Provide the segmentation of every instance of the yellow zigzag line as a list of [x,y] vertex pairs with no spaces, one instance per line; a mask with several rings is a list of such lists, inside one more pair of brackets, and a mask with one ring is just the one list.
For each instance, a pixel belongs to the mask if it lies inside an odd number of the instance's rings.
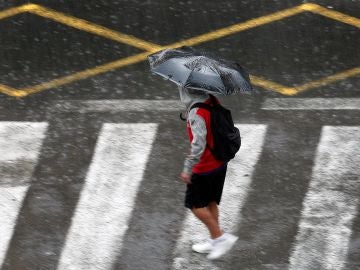
[[[16,89],[0,84],[0,92],[15,97],[23,97],[28,95],[64,85],[110,71],[119,68],[146,60],[150,54],[165,48],[174,48],[182,46],[193,46],[229,35],[250,29],[289,17],[308,11],[320,15],[360,28],[360,19],[310,3],[306,3],[298,6],[280,11],[216,30],[211,32],[165,46],[161,46],[150,42],[145,41],[130,35],[123,34],[99,25],[34,4],[26,4],[15,8],[11,8],[0,12],[0,19],[7,18],[25,12],[29,12],[36,15],[56,21],[74,28],[94,34],[122,43],[147,51],[121,59],[63,77],[39,84],[34,86],[21,89]],[[287,87],[251,74],[251,80],[254,85],[286,95],[294,95],[300,92],[339,81],[360,74],[360,68],[355,68],[335,74],[325,78],[310,82],[294,87]]]

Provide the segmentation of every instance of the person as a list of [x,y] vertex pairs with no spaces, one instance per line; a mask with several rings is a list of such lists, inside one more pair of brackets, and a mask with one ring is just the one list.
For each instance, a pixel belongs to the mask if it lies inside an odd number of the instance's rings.
[[186,124],[191,146],[189,155],[185,158],[183,169],[179,177],[186,183],[185,203],[185,207],[190,209],[195,216],[206,226],[210,234],[210,239],[203,243],[197,243],[192,246],[193,251],[208,254],[208,259],[218,259],[230,250],[238,238],[237,236],[224,232],[221,228],[219,222],[219,210],[218,206],[220,203],[228,164],[216,159],[209,148],[213,146],[213,139],[211,131],[210,120],[211,115],[209,110],[197,107],[191,108],[193,104],[201,102],[211,104],[210,96],[206,92],[179,87],[180,100],[187,107]]

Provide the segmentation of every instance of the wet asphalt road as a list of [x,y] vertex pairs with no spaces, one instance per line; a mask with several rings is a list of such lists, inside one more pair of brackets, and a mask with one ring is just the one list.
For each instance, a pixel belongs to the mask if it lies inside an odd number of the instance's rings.
[[[113,265],[113,269],[170,269],[175,243],[181,231],[182,221],[187,213],[183,206],[183,185],[177,180],[188,145],[183,123],[178,120],[178,112],[100,112],[56,111],[55,106],[67,100],[153,99],[160,100],[178,99],[178,93],[171,83],[150,74],[147,61],[134,64],[18,99],[4,94],[0,94],[0,121],[21,121],[48,122],[49,126],[37,163],[30,181],[31,185],[23,203],[6,255],[2,270],[41,270],[56,269],[75,208],[81,192],[101,126],[105,123],[158,123],[160,131],[155,140],[138,194],[123,245]],[[360,110],[268,111],[260,109],[267,98],[287,97],[279,93],[256,87],[256,94],[228,97],[223,102],[232,109],[235,122],[242,124],[267,124],[268,128],[263,150],[254,174],[248,197],[242,209],[242,218],[236,230],[241,239],[226,260],[215,263],[221,269],[287,269],[291,250],[296,237],[304,198],[310,181],[317,146],[323,126],[360,126]],[[360,63],[360,32],[359,28],[311,13],[304,13],[272,23],[201,44],[197,47],[215,51],[225,58],[238,60],[251,74],[288,86],[295,86],[358,67]],[[196,1],[35,1],[31,2],[161,45],[166,45],[237,23],[299,5],[306,1]],[[142,52],[142,50],[60,24],[32,14],[24,13],[0,21],[0,84],[15,88],[22,88],[35,85]],[[360,75],[301,92],[295,97],[308,98],[360,98]],[[352,224],[352,231],[344,270],[360,269],[360,217],[359,208]],[[325,1],[312,2],[355,17],[360,18],[360,0]],[[0,11],[28,3],[27,1],[0,1]],[[360,197],[360,187],[352,191],[355,197]]]

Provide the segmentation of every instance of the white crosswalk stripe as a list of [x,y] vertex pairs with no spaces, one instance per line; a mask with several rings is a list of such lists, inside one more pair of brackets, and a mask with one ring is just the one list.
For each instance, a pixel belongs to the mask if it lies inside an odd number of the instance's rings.
[[[124,236],[135,205],[135,200],[148,162],[157,162],[149,159],[153,143],[157,133],[158,125],[153,123],[140,124],[130,123],[108,124],[103,125],[85,181],[58,264],[57,270],[110,269],[120,256]],[[359,205],[360,175],[360,134],[360,126],[323,126],[317,150],[310,184],[303,201],[303,209],[298,231],[289,260],[289,270],[307,269],[343,269],[346,262],[349,243],[351,237],[353,220],[357,213]],[[30,184],[30,180],[47,130],[47,123],[23,122],[0,122],[0,267],[5,259],[7,249],[11,240],[17,217]],[[229,164],[221,208],[221,223],[226,231],[236,231],[241,218],[241,209],[247,198],[254,170],[263,148],[267,126],[258,124],[242,124],[238,126],[242,134],[243,144],[237,156]],[[172,269],[220,269],[218,265],[207,260],[205,256],[193,255],[190,244],[208,238],[206,229],[189,213],[184,219],[180,236],[174,242]]]
[[[169,111],[180,111],[184,109],[184,105],[178,100],[156,100],[134,99],[129,100],[125,99],[114,99],[110,100],[57,100],[50,109],[57,112],[67,112],[71,111],[83,113],[96,112],[124,112],[128,111],[139,112],[155,111],[160,112]],[[360,110],[360,98],[267,98],[262,105],[261,109],[264,110]]]
[[356,194],[360,187],[360,143],[360,127],[349,127],[339,126],[337,127],[325,126],[322,131],[320,142],[318,146],[315,164],[309,189],[303,203],[303,211],[295,246],[290,259],[290,270],[306,269],[310,270],[314,269],[341,270],[345,264],[349,240],[351,235],[352,220],[356,216],[359,199]]
[[262,107],[263,110],[360,110],[360,98],[270,98],[266,99]]
[[59,270],[69,270],[110,269],[112,264],[121,248],[122,238],[126,231],[133,207],[138,188],[142,180],[145,168],[157,130],[157,124],[104,124],[97,143],[93,159],[75,212],[58,267]]
[[0,266],[2,265],[7,249],[9,242],[11,238],[18,214],[20,208],[29,186],[29,182],[36,164],[41,146],[47,127],[47,123],[25,122],[0,122]]
[[[236,125],[240,130],[242,138],[242,145],[234,160],[229,162],[227,175],[224,187],[223,196],[220,208],[221,215],[220,220],[223,229],[230,232],[236,230],[236,226],[241,218],[241,207],[246,199],[248,190],[250,185],[255,166],[260,155],[266,132],[266,125]],[[200,261],[191,257],[191,243],[204,240],[209,237],[208,233],[203,225],[189,212],[183,224],[182,234],[177,242],[174,256],[173,269],[217,269],[219,268],[205,258]]]

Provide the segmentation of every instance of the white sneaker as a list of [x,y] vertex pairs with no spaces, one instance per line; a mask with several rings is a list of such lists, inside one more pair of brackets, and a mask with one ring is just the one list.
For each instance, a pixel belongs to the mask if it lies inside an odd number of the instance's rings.
[[238,237],[234,235],[226,233],[225,232],[222,236],[214,240],[212,247],[212,251],[210,253],[207,257],[208,259],[213,260],[218,259],[229,251],[230,251],[233,246],[238,239]]
[[205,242],[199,243],[192,245],[192,250],[196,252],[206,254],[211,252],[213,247],[212,242],[214,241],[210,239]]

